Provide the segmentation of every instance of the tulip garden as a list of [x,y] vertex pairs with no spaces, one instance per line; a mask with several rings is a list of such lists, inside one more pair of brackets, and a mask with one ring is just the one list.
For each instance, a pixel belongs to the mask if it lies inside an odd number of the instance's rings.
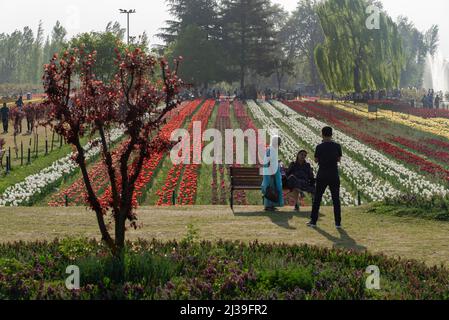
[[[0,298],[29,299],[232,299],[240,298],[257,299],[449,299],[447,268],[428,266],[416,261],[398,260],[382,255],[306,246],[284,246],[234,242],[199,242],[195,231],[190,225],[186,237],[178,242],[165,242],[141,240],[128,242],[125,279],[122,283],[110,282],[113,277],[111,264],[103,244],[95,241],[69,239],[35,243],[0,245]],[[328,101],[202,100],[184,101],[166,115],[154,138],[170,139],[173,130],[181,128],[192,134],[193,122],[199,122],[202,130],[213,127],[223,134],[226,129],[267,129],[270,135],[277,128],[281,135],[280,158],[286,164],[292,162],[298,150],[305,149],[310,153],[308,159],[316,173],[318,168],[312,158],[315,146],[321,142],[320,129],[328,124],[334,128],[335,140],[342,144],[344,155],[340,168],[342,180],[341,197],[344,208],[363,206],[364,210],[376,215],[389,214],[436,220],[449,220],[447,198],[449,191],[449,135],[447,118],[415,115],[383,109],[376,115],[369,113],[366,105],[355,106]],[[169,151],[155,145],[146,159],[137,180],[133,200],[133,207],[172,208],[183,210],[191,206],[208,205],[222,209],[229,205],[229,164],[172,164]],[[80,171],[70,153],[28,176],[22,181],[9,185],[0,196],[0,207],[28,206],[44,208],[85,207],[88,197]],[[111,203],[112,192],[107,170],[95,138],[85,142],[88,171],[94,189],[102,203]],[[71,292],[60,282],[62,266],[75,263],[85,270],[80,290]],[[374,292],[364,289],[364,267],[373,264],[389,272],[381,291]],[[118,158],[128,144],[121,129],[113,129],[108,133],[113,165],[118,166]],[[239,191],[234,194],[234,202],[242,211],[251,206],[261,206],[261,193],[256,191]],[[207,143],[199,140],[189,146],[191,155],[198,155]],[[323,198],[324,206],[333,204],[328,191]],[[152,277],[144,281],[143,275],[151,270]],[[311,198],[306,198],[301,206],[310,206]],[[257,146],[245,145],[246,151]],[[47,279],[52,283],[41,286]],[[129,167],[136,166],[132,160]]]
[[[279,129],[284,142],[280,149],[281,160],[286,164],[294,160],[297,150],[304,149],[309,150],[309,162],[318,170],[312,158],[314,147],[321,142],[320,129],[329,124],[335,129],[335,139],[342,144],[345,156],[341,164],[342,186],[342,201],[345,206],[354,206],[414,194],[429,198],[437,196],[444,197],[448,196],[449,168],[449,131],[445,128],[449,121],[445,118],[423,118],[381,109],[377,119],[361,105],[354,107],[344,104],[310,101],[231,101],[196,100],[183,103],[167,115],[158,135],[169,139],[172,131],[177,128],[184,128],[191,134],[194,122],[201,122],[202,129],[215,128],[224,134],[225,129]],[[171,164],[169,151],[155,152],[148,156],[137,182],[133,202],[137,205],[173,206],[196,205],[229,205],[229,166],[222,164]],[[86,202],[86,193],[82,178],[69,154],[20,182],[10,186],[0,195],[0,206],[83,206]],[[103,162],[96,156],[100,149],[89,147],[92,141],[85,144],[90,160],[89,171],[95,191],[101,195],[101,201],[110,201],[111,193],[107,170]],[[241,205],[260,205],[261,197],[256,192],[236,192],[236,202]],[[120,129],[110,131],[110,139],[114,146],[113,161],[126,145]],[[191,154],[201,153],[193,147],[199,144],[190,143]],[[324,202],[330,205],[330,194],[325,194]],[[206,143],[200,142],[203,149]],[[245,148],[255,148],[250,145]]]

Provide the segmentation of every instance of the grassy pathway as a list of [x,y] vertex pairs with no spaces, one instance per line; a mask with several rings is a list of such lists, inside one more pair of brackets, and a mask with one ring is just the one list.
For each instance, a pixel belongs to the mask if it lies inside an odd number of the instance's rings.
[[[141,238],[166,240],[181,239],[187,234],[186,226],[192,224],[198,229],[200,238],[210,240],[224,239],[250,241],[294,243],[305,243],[313,245],[371,251],[377,253],[381,252],[387,255],[423,261],[429,265],[443,264],[449,267],[449,252],[446,247],[449,242],[449,223],[410,218],[378,215],[366,213],[366,207],[345,208],[343,216],[345,231],[339,232],[333,227],[333,216],[331,208],[324,208],[322,218],[316,231],[305,226],[311,208],[305,208],[302,213],[293,213],[290,208],[285,208],[279,213],[270,214],[261,211],[261,206],[237,207],[234,215],[226,206],[195,206],[193,207],[174,207],[168,208],[142,207],[139,211],[139,222],[143,223],[143,227],[135,231],[131,229],[126,236],[131,239]],[[81,207],[63,208],[34,208],[0,208],[0,242],[27,241],[60,238],[71,236],[100,237],[94,214]]]

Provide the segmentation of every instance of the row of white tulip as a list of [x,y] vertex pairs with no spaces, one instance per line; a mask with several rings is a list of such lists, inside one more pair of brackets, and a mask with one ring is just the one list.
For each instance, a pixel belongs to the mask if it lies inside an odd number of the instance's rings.
[[[422,175],[387,157],[381,153],[337,130],[334,130],[335,139],[340,142],[345,149],[354,154],[357,154],[370,169],[397,186],[399,186],[402,191],[413,194],[419,194],[425,197],[431,197],[434,195],[440,195],[444,196],[449,194],[449,190],[444,185],[430,181]],[[295,118],[308,126],[318,132],[327,124],[314,118],[306,117],[299,114],[292,110],[288,106],[273,100],[272,104],[276,106],[279,110],[293,116],[292,111],[296,113]]]
[[[17,184],[6,189],[4,193],[0,197],[0,207],[9,206],[16,206],[25,205],[29,203],[32,198],[40,194],[50,185],[61,179],[65,175],[72,173],[78,166],[74,160],[72,160],[74,154],[70,154],[65,157],[56,161],[36,174],[28,176],[24,181]],[[86,152],[85,156],[87,160],[97,155],[101,152],[101,144],[97,143],[100,140],[95,140],[86,144],[84,148]],[[124,133],[124,129],[112,129],[109,135],[110,142],[116,142]]]
[[[274,112],[273,108],[267,110],[271,117],[266,116],[258,104],[257,104],[252,100],[247,100],[247,106],[254,117],[264,128],[268,130],[270,134],[273,134],[275,129],[277,129],[282,141],[279,150],[286,161],[294,161],[297,153],[301,148],[297,142],[297,140],[290,136],[274,119],[282,118],[282,114]],[[354,198],[342,185],[341,192],[341,200],[343,205],[347,206],[351,206],[356,204],[355,196]],[[322,201],[326,204],[331,204],[331,196],[329,190],[327,190]],[[315,163],[311,161],[309,161],[314,171],[317,172],[317,167]]]
[[[374,176],[370,170],[361,163],[350,157],[345,156],[342,159],[340,166],[342,172],[346,179],[353,185],[367,198],[371,201],[379,201],[389,197],[400,195],[400,191],[395,188],[389,183]],[[319,145],[322,141],[321,137],[299,120],[294,111],[287,107],[289,109],[284,109],[283,104],[278,104],[278,101],[273,101],[272,105],[264,101],[260,101],[259,104],[271,114],[273,113],[272,109],[285,114],[280,119],[296,136],[300,140],[313,150],[315,146]]]

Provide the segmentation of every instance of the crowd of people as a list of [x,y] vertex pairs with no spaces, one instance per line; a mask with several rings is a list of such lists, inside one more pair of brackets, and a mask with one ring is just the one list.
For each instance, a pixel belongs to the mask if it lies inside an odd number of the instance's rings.
[[[315,178],[311,165],[306,161],[307,155],[307,151],[301,149],[298,153],[295,161],[286,170],[283,165],[277,158],[277,150],[282,142],[280,137],[273,137],[269,148],[266,153],[263,182],[261,187],[264,198],[264,202],[265,210],[271,212],[276,211],[278,207],[283,207],[285,204],[283,192],[284,188],[289,189],[295,203],[294,211],[299,211],[300,204],[306,193],[312,194],[313,204],[310,222],[306,225],[313,228],[317,227],[321,202],[326,189],[329,188],[331,193],[334,209],[335,226],[338,229],[342,228],[341,219],[340,182],[338,164],[342,158],[342,146],[333,141],[333,129],[329,127],[324,127],[322,131],[323,142],[315,148],[314,158],[320,167]],[[274,175],[270,170],[270,163],[278,163],[277,169]]]
[[421,101],[424,109],[439,109],[440,105],[443,100],[443,98],[442,94],[436,94],[433,89],[430,89],[426,95],[425,93]]
[[[422,91],[415,88],[410,88],[406,89],[389,91],[383,90],[373,91],[375,90],[367,91],[360,93],[353,93],[342,95],[328,94],[327,97],[333,100],[346,102],[367,103],[368,101],[379,100],[398,100],[405,101],[413,107],[421,107],[418,102],[421,102],[423,108],[430,109],[437,109],[444,108],[444,96],[443,92],[436,93],[432,88],[422,94]],[[420,94],[422,98],[420,101]]]
[[291,90],[273,90],[269,88],[265,88],[264,90],[258,90],[254,87],[250,86],[243,90],[239,89],[235,89],[225,90],[221,88],[194,89],[186,92],[181,96],[186,99],[200,98],[213,99],[217,100],[222,99],[241,99],[239,100],[248,99],[285,100],[285,99],[292,100],[301,98],[301,89]]
[[385,90],[368,90],[361,93],[354,92],[349,94],[343,95],[336,95],[332,93],[329,95],[332,100],[342,101],[349,102],[347,101],[362,102],[366,103],[371,100],[393,99],[395,100],[402,99],[403,95],[401,90],[393,90],[389,91]]
[[23,120],[26,119],[27,128],[25,134],[31,135],[39,119],[42,118],[43,108],[41,108],[39,104],[31,103],[24,103],[21,95],[15,102],[15,106],[9,108],[5,102],[0,110],[0,114],[2,122],[3,130],[3,134],[9,133],[9,124],[10,120],[13,124],[14,130],[14,135],[20,134],[24,131],[22,127]]

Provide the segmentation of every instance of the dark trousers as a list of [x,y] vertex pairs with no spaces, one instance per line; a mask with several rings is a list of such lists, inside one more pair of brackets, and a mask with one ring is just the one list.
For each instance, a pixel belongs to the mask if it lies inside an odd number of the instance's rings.
[[3,126],[3,130],[4,132],[8,132],[8,120],[2,120]]
[[331,192],[334,210],[334,214],[336,226],[341,224],[341,213],[340,190],[340,182],[339,178],[323,178],[321,179],[317,179],[315,198],[314,199],[311,217],[311,221],[315,224],[317,223],[319,216],[319,212],[322,198],[327,187],[329,187]]
[[28,132],[32,132],[33,127],[33,123],[32,121],[27,119],[27,130]]

